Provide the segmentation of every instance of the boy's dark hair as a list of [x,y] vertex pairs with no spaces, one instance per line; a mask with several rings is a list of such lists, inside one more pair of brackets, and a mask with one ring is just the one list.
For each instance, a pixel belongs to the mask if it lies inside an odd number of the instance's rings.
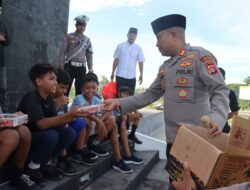
[[57,83],[59,84],[70,85],[71,81],[71,78],[67,71],[66,71],[62,69],[57,69]]
[[130,96],[133,95],[132,90],[130,87],[126,86],[122,86],[118,89],[118,93],[128,93]]
[[32,66],[29,72],[29,75],[30,79],[35,86],[36,86],[36,80],[37,78],[41,78],[42,77],[48,73],[54,72],[53,73],[57,74],[57,72],[55,68],[50,64],[46,63],[39,63],[41,64],[37,64],[33,66]]
[[223,77],[225,78],[225,70],[223,68],[219,67],[219,70]]
[[82,86],[87,82],[94,82],[98,85],[99,85],[98,78],[96,74],[92,73],[87,73],[84,77],[82,81],[81,86]]

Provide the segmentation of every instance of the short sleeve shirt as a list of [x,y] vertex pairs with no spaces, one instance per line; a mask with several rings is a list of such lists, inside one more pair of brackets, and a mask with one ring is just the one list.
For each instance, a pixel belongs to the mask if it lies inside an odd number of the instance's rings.
[[42,98],[37,90],[34,90],[34,91],[27,93],[21,101],[17,109],[17,111],[21,111],[26,114],[28,115],[28,123],[27,125],[29,129],[33,130],[37,130],[38,128],[37,124],[36,123],[40,120],[44,118],[53,117],[57,115],[56,107],[54,101],[52,97],[50,96],[46,99],[44,99]]
[[116,76],[122,77],[127,79],[131,79],[136,77],[136,68],[137,62],[141,62],[145,61],[145,58],[142,50],[140,46],[134,43],[132,44],[127,43],[129,42],[125,42],[118,45],[114,53],[114,58],[117,59],[118,59],[118,64],[116,74]]
[[71,106],[71,109],[77,106],[83,106],[98,105],[100,103],[100,99],[99,99],[96,97],[94,97],[92,98],[90,103],[86,101],[85,97],[82,95],[77,95],[74,100]]

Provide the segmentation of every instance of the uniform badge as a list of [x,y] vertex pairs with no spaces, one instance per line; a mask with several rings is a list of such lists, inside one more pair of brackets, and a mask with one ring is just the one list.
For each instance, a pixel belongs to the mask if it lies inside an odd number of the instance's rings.
[[206,68],[206,69],[208,73],[208,74],[213,75],[217,74],[218,70],[213,60],[208,60],[204,63]]
[[161,87],[163,91],[165,91],[166,85],[166,81],[164,77],[165,75],[165,69],[164,68],[160,68],[159,73],[161,80]]
[[177,84],[180,85],[187,85],[188,83],[188,79],[184,77],[180,77],[182,78],[177,78]]
[[180,67],[187,67],[193,64],[192,62],[188,62],[186,61],[182,63],[181,62]]
[[178,91],[178,97],[183,99],[184,98],[188,97],[187,96],[187,90],[183,89],[182,89]]
[[182,49],[179,53],[179,56],[183,56],[186,52],[186,49]]
[[195,57],[195,55],[193,54],[191,54],[186,57],[189,59],[191,59]]
[[207,55],[204,56],[199,60],[204,63],[208,61],[213,61],[213,58],[211,56]]

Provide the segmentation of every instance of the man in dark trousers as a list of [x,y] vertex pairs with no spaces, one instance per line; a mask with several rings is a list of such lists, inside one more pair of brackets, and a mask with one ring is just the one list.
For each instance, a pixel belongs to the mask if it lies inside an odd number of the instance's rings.
[[[6,104],[7,100],[6,93],[6,69],[4,61],[4,47],[9,45],[10,41],[7,30],[6,26],[0,19],[0,106],[2,107],[2,111],[5,112],[7,112],[7,108]],[[1,14],[1,9],[0,11],[0,16]]]
[[86,73],[86,64],[88,67],[88,72],[93,72],[93,52],[91,43],[90,38],[89,38],[85,35],[84,34],[89,18],[88,17],[84,15],[80,15],[74,19],[76,21],[75,28],[76,26],[76,31],[72,33],[70,33],[65,37],[60,49],[59,57],[59,61],[60,67],[62,70],[64,67],[69,74],[71,78],[71,83],[68,90],[67,95],[68,95],[72,84],[74,79],[75,79],[75,95],[81,94],[81,84],[84,77]]
[[[228,114],[228,119],[230,119],[234,116],[232,115],[238,115],[238,112],[240,108],[238,104],[237,97],[234,91],[230,89],[228,90],[230,90],[229,97],[229,104],[230,112]],[[230,131],[230,126],[228,122],[227,122],[224,127],[222,131],[222,132],[227,133],[231,132]],[[225,70],[223,68],[219,68],[220,72],[222,75],[225,80]]]

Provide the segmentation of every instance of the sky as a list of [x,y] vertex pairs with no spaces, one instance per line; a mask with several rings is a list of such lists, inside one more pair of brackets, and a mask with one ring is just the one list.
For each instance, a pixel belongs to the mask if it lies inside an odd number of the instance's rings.
[[[144,66],[143,83],[140,87],[148,87],[156,76],[160,65],[169,58],[161,55],[156,46],[156,39],[151,27],[151,22],[159,17],[169,14],[180,14],[185,15],[187,19],[186,36],[186,41],[193,46],[200,46],[208,50],[214,54],[218,61],[218,66],[224,68],[226,72],[226,83],[243,83],[244,79],[250,75],[250,44],[250,18],[248,0],[229,1],[227,0],[211,0],[207,1],[197,0],[191,0],[187,1],[183,0],[70,0],[70,6],[68,32],[75,32],[75,17],[83,14],[88,16],[90,20],[88,23],[85,33],[91,40],[93,49],[94,71],[99,76],[103,75],[110,79],[113,60],[113,56],[115,49],[118,44],[126,41],[128,29],[132,27],[138,28],[138,35],[135,43],[139,44],[142,48],[146,59]],[[139,76],[139,71],[137,68],[137,81]]]

